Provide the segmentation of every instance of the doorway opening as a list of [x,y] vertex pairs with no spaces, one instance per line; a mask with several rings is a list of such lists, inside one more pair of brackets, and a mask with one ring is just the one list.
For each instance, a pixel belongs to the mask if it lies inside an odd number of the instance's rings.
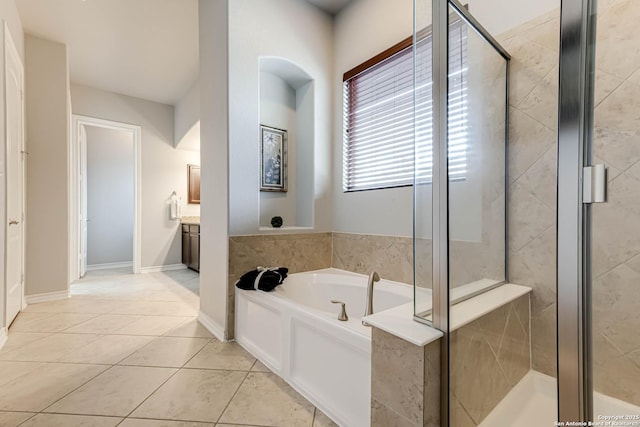
[[88,270],[124,268],[135,274],[140,273],[141,249],[140,191],[141,187],[141,130],[139,126],[83,116],[73,115],[73,137],[71,155],[71,214],[70,277],[72,282],[84,276]]

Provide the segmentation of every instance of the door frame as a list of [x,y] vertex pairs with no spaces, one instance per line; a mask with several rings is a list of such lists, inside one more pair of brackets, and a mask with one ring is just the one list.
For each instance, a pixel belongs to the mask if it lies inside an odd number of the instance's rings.
[[69,226],[70,238],[69,251],[69,269],[71,282],[79,279],[80,267],[79,253],[81,234],[80,214],[81,174],[80,142],[79,138],[80,126],[91,126],[114,130],[131,132],[133,136],[134,154],[134,216],[133,239],[133,273],[138,275],[141,271],[141,181],[141,150],[142,130],[141,126],[80,115],[72,114],[72,124],[70,158],[70,169],[69,173],[70,179],[70,196],[69,201],[70,205]]
[[558,421],[593,421],[592,383],[591,300],[591,233],[591,205],[584,198],[585,167],[592,166],[593,108],[596,20],[595,0],[561,0],[558,109],[557,246],[557,322]]
[[[12,56],[22,70],[21,94],[20,98],[21,102],[22,128],[20,145],[22,154],[22,169],[20,178],[22,181],[22,212],[20,220],[22,224],[21,238],[22,242],[21,249],[22,253],[21,260],[21,311],[26,308],[25,284],[24,277],[26,261],[26,165],[25,157],[27,153],[25,147],[26,112],[25,108],[24,91],[25,80],[24,75],[24,64],[17,50],[14,39],[5,19],[3,23],[4,42],[3,40],[4,54],[4,62],[3,77],[5,116],[4,154],[5,160],[4,168],[5,188],[5,198],[7,193],[8,178],[7,174],[8,150],[8,138],[6,122],[7,109],[6,78],[8,57]],[[4,283],[3,298],[4,298],[3,317],[0,323],[0,333],[4,327],[9,328],[7,316],[9,285],[6,274],[8,235],[8,198],[5,203],[4,246],[5,253],[3,261],[5,265],[5,273],[2,279]]]

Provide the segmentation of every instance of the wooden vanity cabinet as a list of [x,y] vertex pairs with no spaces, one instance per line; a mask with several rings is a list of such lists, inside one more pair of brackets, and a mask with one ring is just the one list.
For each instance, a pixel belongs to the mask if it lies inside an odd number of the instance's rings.
[[182,263],[186,265],[190,269],[199,272],[200,232],[200,226],[196,224],[182,224]]

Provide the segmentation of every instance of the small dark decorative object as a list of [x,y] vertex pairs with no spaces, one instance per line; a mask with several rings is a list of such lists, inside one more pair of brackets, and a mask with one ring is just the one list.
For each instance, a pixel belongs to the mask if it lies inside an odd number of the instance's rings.
[[271,220],[271,223],[272,227],[276,228],[280,228],[283,224],[283,220],[282,217],[278,216],[274,216]]

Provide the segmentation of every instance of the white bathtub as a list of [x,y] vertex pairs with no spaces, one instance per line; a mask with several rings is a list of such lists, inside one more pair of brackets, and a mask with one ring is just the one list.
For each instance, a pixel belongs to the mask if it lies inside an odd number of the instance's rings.
[[[326,269],[311,272],[292,274],[274,292],[236,290],[236,341],[251,353],[341,426],[361,427],[370,425],[371,355],[371,329],[360,324],[365,307],[367,276],[334,269]],[[374,286],[374,312],[381,311],[412,301],[412,286],[382,280]],[[340,309],[339,305],[330,303],[332,299],[345,302],[349,320],[344,322],[337,319]]]

